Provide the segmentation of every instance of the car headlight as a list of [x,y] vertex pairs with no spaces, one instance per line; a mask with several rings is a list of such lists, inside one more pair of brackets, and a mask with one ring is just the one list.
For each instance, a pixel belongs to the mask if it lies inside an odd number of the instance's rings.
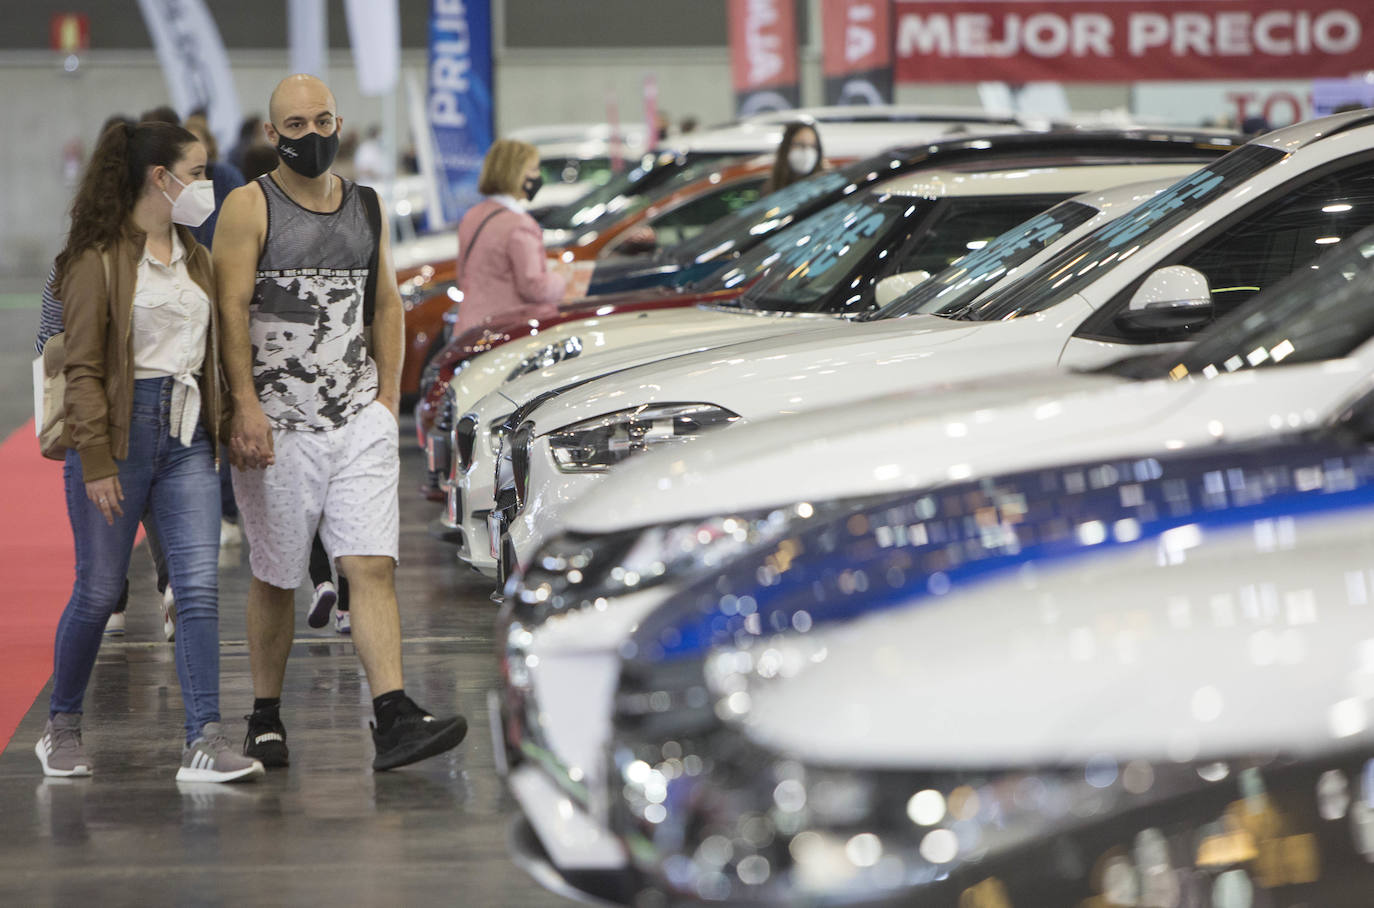
[[447,434],[454,428],[457,406],[456,393],[452,387],[446,388],[435,416],[434,427],[437,434]]
[[534,438],[534,423],[526,422],[517,428],[510,438],[511,469],[514,482],[515,504],[517,509],[523,509],[528,491],[530,451]]
[[437,384],[450,381],[468,367],[470,360],[462,360],[454,364],[446,377],[441,355],[437,355],[430,358],[423,368],[420,379],[419,389],[422,395],[427,395]]
[[[1102,888],[1113,884],[1104,864],[1117,859],[1132,879],[1175,869],[1168,862],[1241,841],[1225,820],[1242,804],[1267,819],[1288,813],[1266,789],[1285,768],[1262,757],[1208,764],[1106,760],[1050,767],[879,769],[815,766],[757,744],[737,729],[722,727],[694,748],[671,741],[637,747],[617,740],[610,771],[611,823],[652,885],[676,895],[740,903],[795,904],[864,902],[924,892],[936,904],[964,904],[960,891],[990,877],[1043,888],[1047,877],[1077,887]],[[973,901],[969,904],[1013,904],[1012,900]],[[1304,778],[1298,796],[1312,790]]]
[[556,465],[564,472],[601,472],[630,457],[655,447],[687,441],[708,430],[731,424],[741,418],[737,414],[715,405],[702,403],[645,405],[608,414],[569,425],[550,433],[549,439]]
[[478,417],[476,413],[469,412],[457,421],[453,430],[453,446],[458,470],[465,471],[471,466],[478,421]]
[[584,349],[580,337],[573,337],[562,341],[550,344],[523,359],[508,375],[505,380],[511,382],[523,376],[549,367],[559,362],[579,356]]
[[596,606],[614,598],[656,586],[666,581],[689,583],[748,552],[765,548],[809,521],[828,519],[865,503],[868,499],[842,499],[814,504],[805,502],[775,508],[691,519],[602,534],[563,533],[545,542],[535,554],[508,601],[522,622],[530,626],[562,612]]

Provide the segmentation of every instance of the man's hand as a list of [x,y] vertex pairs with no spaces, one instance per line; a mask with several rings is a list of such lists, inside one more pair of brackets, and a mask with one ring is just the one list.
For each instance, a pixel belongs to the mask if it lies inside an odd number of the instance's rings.
[[274,453],[271,426],[260,405],[256,400],[246,405],[240,404],[236,405],[231,427],[229,450],[231,463],[240,469],[262,469],[274,464]]

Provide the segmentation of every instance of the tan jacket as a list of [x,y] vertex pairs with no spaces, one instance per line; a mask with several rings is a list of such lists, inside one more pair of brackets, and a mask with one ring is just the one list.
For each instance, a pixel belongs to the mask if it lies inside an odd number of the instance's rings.
[[[110,253],[110,287],[106,286],[105,270],[98,250],[86,250],[68,264],[61,286],[65,333],[65,428],[62,444],[79,452],[86,482],[118,474],[117,461],[127,457],[134,384],[132,309],[138,267],[147,239],[130,220]],[[216,453],[228,415],[228,400],[220,368],[218,316],[210,256],[185,227],[175,226],[186,252],[189,277],[207,293],[210,303],[205,358],[200,379],[202,417]]]

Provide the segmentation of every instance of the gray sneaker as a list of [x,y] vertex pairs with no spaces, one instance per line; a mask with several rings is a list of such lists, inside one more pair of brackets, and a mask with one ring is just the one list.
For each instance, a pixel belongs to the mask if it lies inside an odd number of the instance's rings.
[[63,777],[91,776],[92,765],[83,748],[81,732],[81,714],[58,713],[47,721],[44,733],[35,746],[35,752],[41,763],[46,776]]
[[218,783],[253,779],[264,775],[265,771],[261,762],[238,753],[229,743],[219,722],[205,724],[201,736],[184,748],[181,766],[176,775],[177,782],[211,782]]

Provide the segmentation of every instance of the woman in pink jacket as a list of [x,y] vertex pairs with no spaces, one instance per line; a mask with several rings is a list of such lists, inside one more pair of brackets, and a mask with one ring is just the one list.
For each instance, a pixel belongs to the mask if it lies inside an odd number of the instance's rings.
[[509,139],[497,140],[486,154],[477,189],[487,197],[468,211],[458,227],[458,283],[463,293],[455,334],[513,315],[533,319],[555,315],[568,283],[564,274],[548,269],[540,227],[516,199],[532,199],[542,184],[537,150],[533,145]]

